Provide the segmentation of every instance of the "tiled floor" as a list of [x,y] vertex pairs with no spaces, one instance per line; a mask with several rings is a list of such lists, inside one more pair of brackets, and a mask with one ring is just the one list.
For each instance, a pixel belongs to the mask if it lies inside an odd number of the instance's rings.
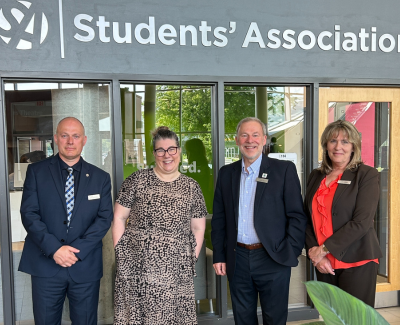
[[[383,308],[376,310],[392,325],[400,325],[400,307],[393,307],[389,308]],[[322,320],[322,318],[320,319],[306,321],[302,321],[288,322],[287,325],[297,325],[306,324],[310,322],[315,321]]]

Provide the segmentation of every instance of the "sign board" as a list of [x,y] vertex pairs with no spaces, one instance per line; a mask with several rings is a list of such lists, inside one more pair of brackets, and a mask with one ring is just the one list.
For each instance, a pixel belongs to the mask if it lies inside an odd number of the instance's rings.
[[297,164],[297,154],[295,153],[270,153],[269,152],[268,157],[277,159],[281,160],[292,161],[296,166]]

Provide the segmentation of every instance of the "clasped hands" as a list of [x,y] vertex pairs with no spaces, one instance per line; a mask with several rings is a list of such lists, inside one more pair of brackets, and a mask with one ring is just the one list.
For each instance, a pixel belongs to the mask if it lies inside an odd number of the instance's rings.
[[59,265],[63,267],[69,267],[75,264],[78,260],[78,259],[75,254],[80,252],[81,251],[71,246],[65,245],[60,248],[54,253],[53,258],[55,262]]
[[324,251],[322,244],[321,246],[315,246],[309,249],[308,254],[313,264],[318,270],[321,273],[326,274],[330,274],[335,275],[334,271],[329,260],[326,256],[327,254],[328,253]]

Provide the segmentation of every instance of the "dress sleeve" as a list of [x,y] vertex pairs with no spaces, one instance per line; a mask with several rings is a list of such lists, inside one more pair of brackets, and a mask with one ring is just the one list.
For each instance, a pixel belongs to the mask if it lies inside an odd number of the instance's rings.
[[137,186],[136,185],[137,180],[136,173],[130,175],[122,184],[119,191],[119,192],[117,196],[116,202],[123,206],[127,208],[131,208],[136,196],[135,190]]
[[202,193],[201,189],[197,182],[194,182],[191,187],[192,189],[192,201],[191,214],[191,218],[202,218],[206,217],[208,213],[207,210],[203,194]]

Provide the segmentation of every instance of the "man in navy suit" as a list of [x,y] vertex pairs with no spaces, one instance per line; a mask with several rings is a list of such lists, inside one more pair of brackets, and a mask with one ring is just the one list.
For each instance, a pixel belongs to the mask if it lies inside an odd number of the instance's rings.
[[297,258],[300,254],[304,245],[307,219],[304,213],[300,185],[295,166],[292,162],[271,159],[261,153],[266,142],[266,126],[259,119],[250,117],[239,122],[235,139],[243,158],[239,161],[220,168],[214,199],[211,237],[214,250],[213,254],[214,268],[217,275],[228,275],[235,325],[258,325],[257,308],[258,296],[261,302],[263,325],[286,325],[288,310],[288,298],[291,267],[297,266],[298,262]]
[[[82,123],[77,118],[67,117],[59,122],[54,139],[59,151],[54,157],[29,165],[25,181],[21,206],[22,222],[27,232],[25,243],[19,267],[20,271],[31,274],[34,319],[36,324],[45,325],[61,324],[62,310],[65,297],[69,298],[70,316],[73,325],[86,324],[97,324],[97,308],[99,297],[100,278],[102,277],[102,239],[109,229],[113,216],[111,196],[111,183],[109,174],[83,160],[81,154],[87,139]],[[67,204],[65,192],[69,192],[73,188],[73,200]],[[72,214],[67,212],[67,206],[72,209]]]

